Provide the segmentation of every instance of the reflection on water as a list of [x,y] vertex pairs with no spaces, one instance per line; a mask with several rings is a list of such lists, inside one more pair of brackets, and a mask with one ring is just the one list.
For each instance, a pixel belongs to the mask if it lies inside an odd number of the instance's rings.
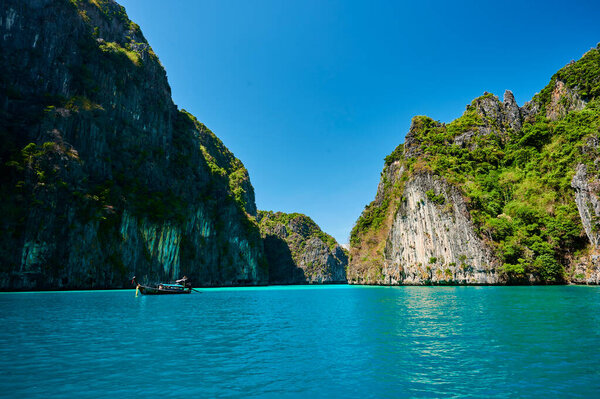
[[600,391],[600,351],[600,287],[394,287],[312,286],[241,289],[207,289],[200,294],[136,298],[133,290],[122,291],[0,294],[0,311],[3,327],[0,333],[0,397],[98,397],[158,394],[167,397],[194,395],[213,397],[489,397],[596,396]]

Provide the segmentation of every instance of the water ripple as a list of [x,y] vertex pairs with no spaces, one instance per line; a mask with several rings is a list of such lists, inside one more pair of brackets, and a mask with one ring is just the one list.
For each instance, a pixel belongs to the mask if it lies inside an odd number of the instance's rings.
[[1,294],[0,305],[3,328],[0,334],[0,397],[117,397],[154,394],[169,397],[188,395],[229,398],[246,397],[343,397],[349,398],[446,397],[596,397],[600,395],[600,330],[600,287],[355,287],[337,286],[333,287],[271,287],[259,289],[212,289],[197,295],[135,298],[132,291]]

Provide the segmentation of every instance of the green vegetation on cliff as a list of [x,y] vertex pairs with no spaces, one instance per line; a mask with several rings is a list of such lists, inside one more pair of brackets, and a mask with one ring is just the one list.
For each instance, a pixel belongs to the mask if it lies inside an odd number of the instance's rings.
[[580,60],[571,63],[560,69],[551,79],[550,84],[545,87],[539,94],[534,97],[543,107],[551,101],[552,89],[555,85],[557,81],[561,81],[568,87],[577,91],[580,96],[585,100],[590,100],[600,96],[600,53],[597,49],[587,52]]

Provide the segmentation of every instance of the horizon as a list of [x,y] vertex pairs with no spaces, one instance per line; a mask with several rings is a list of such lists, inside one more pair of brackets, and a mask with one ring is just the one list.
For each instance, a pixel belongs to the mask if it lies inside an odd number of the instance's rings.
[[159,0],[121,0],[131,20],[137,24],[163,64],[171,87],[173,101],[211,129],[248,169],[258,209],[305,214],[341,244],[348,244],[350,231],[366,205],[374,199],[384,158],[403,142],[413,116],[424,115],[446,123],[460,116],[470,101],[488,91],[501,98],[505,90],[512,91],[520,107],[544,87],[555,72],[596,45],[600,38],[600,29],[594,20],[600,5],[584,1],[573,2],[565,9],[562,2],[504,3],[501,9],[469,0],[458,7],[439,1],[408,5],[391,2],[309,2],[280,4],[274,1],[222,3],[183,1],[167,6]]

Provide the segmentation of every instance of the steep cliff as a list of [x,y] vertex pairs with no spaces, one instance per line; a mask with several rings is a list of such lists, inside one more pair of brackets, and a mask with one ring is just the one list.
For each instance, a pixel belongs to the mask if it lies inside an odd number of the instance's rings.
[[[577,283],[594,284],[600,284],[600,183],[597,168],[590,168],[595,172],[590,176],[588,173],[588,166],[580,164],[576,167],[576,172],[572,180],[572,186],[575,191],[575,199],[581,218],[582,224],[590,243],[586,249],[574,261],[572,277],[572,281]],[[593,136],[589,148],[594,149],[598,149],[598,138]],[[598,159],[596,159],[593,164],[598,165]]]
[[261,233],[264,238],[265,253],[269,266],[269,283],[276,284],[337,283],[346,283],[346,269],[348,262],[347,255],[332,237],[323,232],[312,219],[304,215],[296,213],[288,214],[280,212],[258,211],[258,219]]
[[0,9],[0,205],[0,289],[85,288],[124,287],[134,273],[142,281],[168,280],[185,274],[197,285],[262,284],[267,282],[267,270],[257,221],[254,194],[246,169],[214,134],[187,112],[180,110],[173,104],[165,71],[136,24],[128,19],[123,8],[111,0],[5,0]]
[[365,208],[352,231],[348,279],[350,283],[385,284],[472,284],[600,282],[600,258],[598,228],[600,209],[598,193],[600,106],[600,48],[594,48],[556,73],[546,87],[522,108],[518,106],[511,92],[506,92],[502,101],[488,92],[473,101],[461,117],[446,125],[425,116],[415,116],[404,142],[386,158],[375,200]]

